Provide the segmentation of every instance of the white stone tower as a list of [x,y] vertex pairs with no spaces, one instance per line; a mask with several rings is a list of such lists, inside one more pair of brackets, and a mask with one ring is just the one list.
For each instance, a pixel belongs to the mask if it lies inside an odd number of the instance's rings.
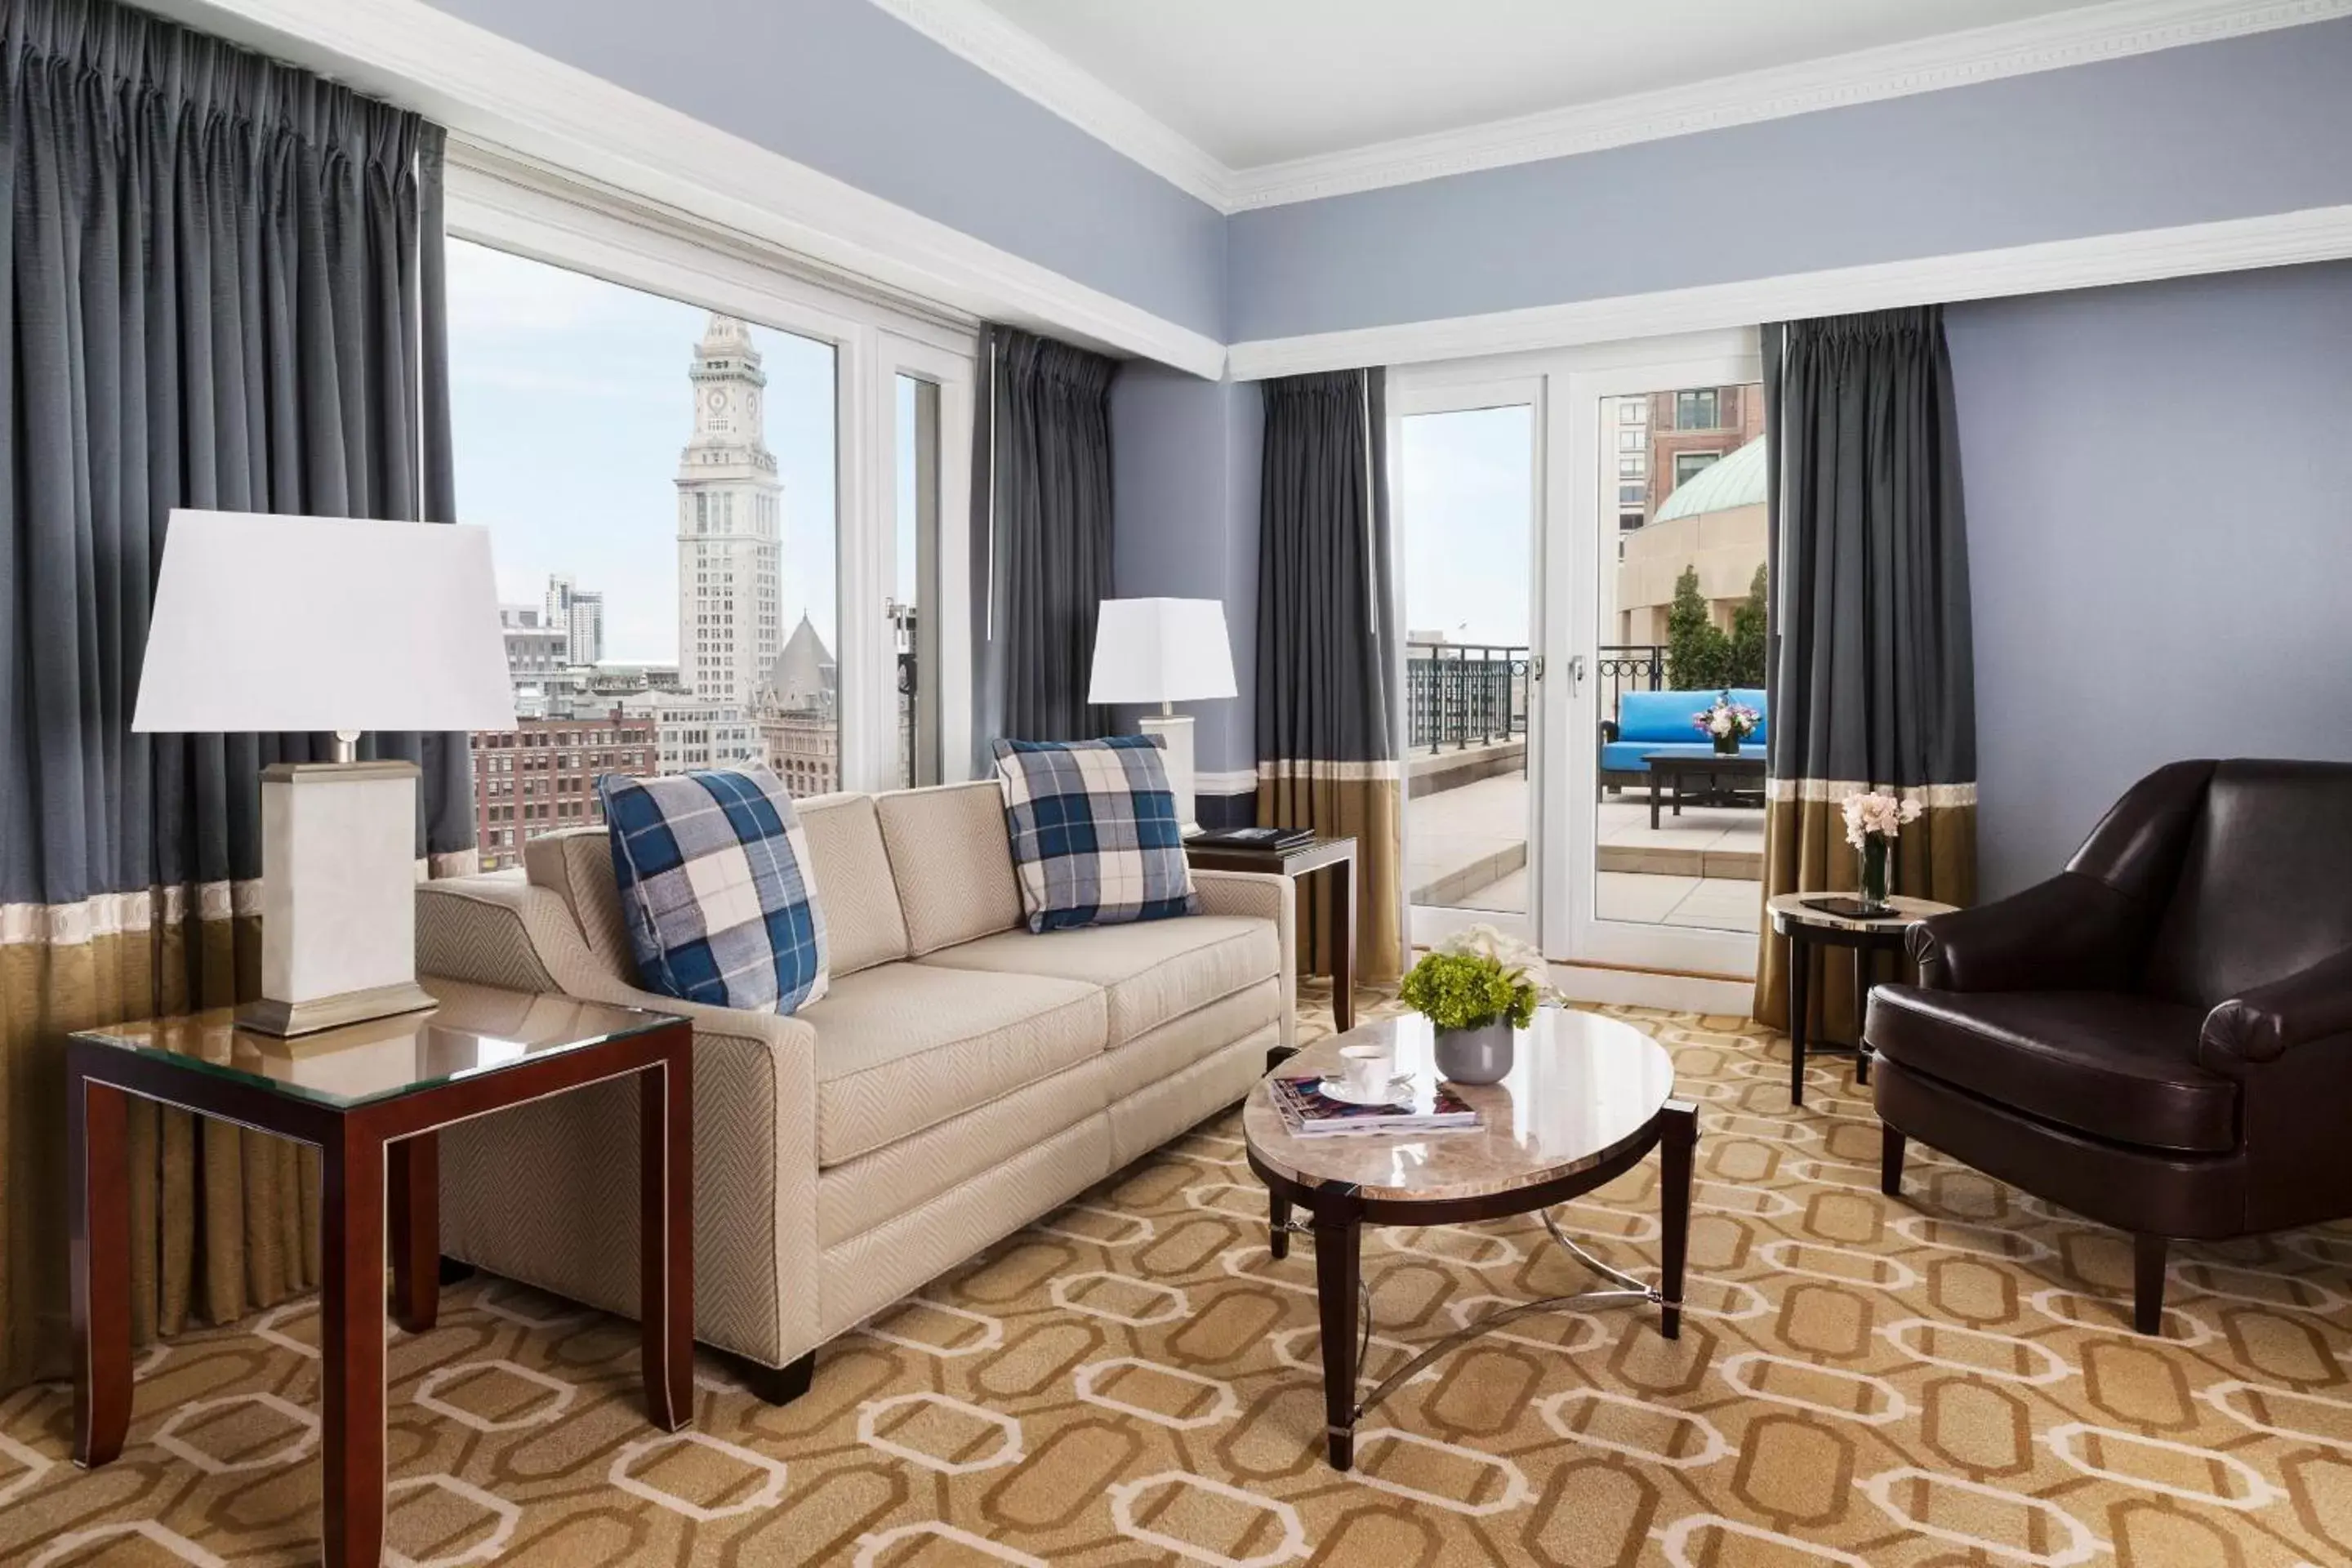
[[743,321],[714,313],[696,347],[689,375],[694,397],[694,427],[678,471],[678,658],[682,685],[697,696],[738,706],[748,703],[780,651],[778,619],[782,487],[774,457],[764,444],[761,361]]

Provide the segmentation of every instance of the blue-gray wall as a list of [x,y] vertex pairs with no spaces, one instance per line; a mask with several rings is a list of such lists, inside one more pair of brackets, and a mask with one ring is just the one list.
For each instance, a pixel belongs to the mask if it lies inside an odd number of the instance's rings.
[[1974,608],[1983,889],[1997,896],[2055,872],[2103,812],[2133,780],[2164,761],[2194,756],[2262,755],[2352,760],[2352,647],[2347,606],[2352,563],[2352,263],[2342,263],[1953,306],[1946,312],[1960,435]]
[[1114,574],[1117,595],[1208,598],[1223,602],[1239,694],[1234,700],[1179,705],[1196,719],[1196,765],[1202,772],[1229,772],[1255,767],[1254,708],[1261,406],[1255,384],[1212,383],[1148,363],[1130,362],[1114,384],[1111,404],[1115,507]]
[[1470,314],[1891,260],[2352,203],[2352,18],[1559,159],[1239,214],[1230,226],[1230,342]]
[[1223,216],[864,0],[432,0],[438,8],[1191,329],[1224,341],[1224,219]]

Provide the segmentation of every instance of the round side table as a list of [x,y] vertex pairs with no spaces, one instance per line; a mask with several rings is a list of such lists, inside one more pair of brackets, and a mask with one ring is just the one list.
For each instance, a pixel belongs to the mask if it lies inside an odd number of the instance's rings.
[[[1806,891],[1775,896],[1766,905],[1774,933],[1789,938],[1790,945],[1788,998],[1792,1065],[1790,1084],[1792,1106],[1802,1106],[1811,974],[1816,954],[1823,947],[1844,947],[1854,952],[1857,999],[1857,1037],[1871,988],[1875,987],[1878,953],[1897,954],[1897,972],[1909,929],[1930,917],[1952,911],[1956,906],[1918,899],[1890,897],[1893,914],[1871,919],[1846,918],[1813,907],[1807,900],[1856,897],[1852,893]],[[1857,1057],[1856,1081],[1868,1084],[1871,1052],[1859,1037],[1852,1053]]]

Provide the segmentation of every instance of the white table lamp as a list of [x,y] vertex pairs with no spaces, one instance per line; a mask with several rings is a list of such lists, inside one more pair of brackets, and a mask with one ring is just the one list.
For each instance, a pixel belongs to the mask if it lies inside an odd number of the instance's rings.
[[357,761],[362,731],[506,730],[515,725],[488,532],[461,526],[173,510],[170,515],[132,729],[135,732],[333,732],[333,762],[271,764],[262,772],[263,875],[261,1000],[240,1008],[241,1024],[289,1036],[435,1005],[415,980],[415,823],[417,767],[404,761]]
[[1139,598],[1106,600],[1100,603],[1088,698],[1090,704],[1159,703],[1160,714],[1139,721],[1141,731],[1160,737],[1180,823],[1187,835],[1200,830],[1196,819],[1193,719],[1172,712],[1173,702],[1233,698],[1236,688],[1222,604],[1213,599]]

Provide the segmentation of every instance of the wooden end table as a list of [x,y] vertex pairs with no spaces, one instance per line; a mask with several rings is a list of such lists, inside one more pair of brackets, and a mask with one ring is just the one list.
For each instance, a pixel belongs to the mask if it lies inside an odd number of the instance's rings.
[[1353,984],[1356,934],[1356,840],[1349,837],[1315,839],[1284,849],[1258,849],[1223,845],[1186,845],[1187,861],[1193,868],[1281,875],[1295,882],[1316,873],[1328,871],[1333,879],[1339,929],[1333,942],[1331,973],[1336,1026],[1340,1033],[1355,1027]]
[[1855,1055],[1857,1082],[1868,1085],[1871,1056],[1867,1044],[1859,1039],[1860,1023],[1876,978],[1878,954],[1894,953],[1898,969],[1909,929],[1927,919],[1954,910],[1955,906],[1922,900],[1891,896],[1892,915],[1872,919],[1850,919],[1814,908],[1806,900],[1852,897],[1855,894],[1815,891],[1783,894],[1768,900],[1767,910],[1773,932],[1788,939],[1790,945],[1788,987],[1789,1033],[1791,1043],[1791,1106],[1802,1106],[1811,973],[1817,952],[1827,947],[1853,949],[1856,975],[1857,1039],[1855,1046],[1822,1047]]
[[[1666,1049],[1626,1023],[1585,1012],[1545,1006],[1528,1029],[1517,1032],[1512,1070],[1496,1085],[1452,1087],[1482,1117],[1480,1127],[1440,1133],[1302,1136],[1291,1132],[1263,1079],[1244,1102],[1245,1158],[1269,1192],[1269,1251],[1284,1258],[1292,1234],[1310,1236],[1315,1250],[1329,1464],[1349,1470],[1360,1418],[1437,1360],[1474,1337],[1529,1315],[1608,1305],[1658,1306],[1663,1336],[1679,1338],[1697,1121],[1696,1104],[1673,1098],[1674,1068]],[[1371,1336],[1370,1293],[1360,1278],[1360,1231],[1363,1225],[1416,1226],[1471,1223],[1538,1211],[1552,1240],[1597,1278],[1597,1289],[1501,1307],[1431,1342],[1359,1399],[1360,1357]],[[1654,1147],[1662,1149],[1660,1268],[1655,1285],[1592,1258],[1560,1229],[1549,1210],[1605,1184],[1636,1165]],[[1333,1071],[1345,1046],[1381,1044],[1424,1097],[1438,1080],[1428,1020],[1408,1014],[1318,1041],[1273,1070],[1283,1077]]]
[[77,1341],[74,1462],[93,1469],[121,1454],[131,1413],[130,1194],[125,1122],[131,1096],[310,1143],[323,1155],[320,1323],[323,1560],[333,1568],[382,1562],[385,1481],[384,1264],[390,1240],[394,1314],[413,1333],[433,1328],[439,1300],[437,1130],[460,1121],[596,1083],[634,1075],[640,1090],[641,1343],[648,1416],[669,1432],[691,1422],[693,1311],[691,1026],[683,1019],[634,1009],[428,978],[436,1008],[287,1038],[238,1028],[231,1008],[79,1032],[68,1040],[67,1110],[72,1314]]

